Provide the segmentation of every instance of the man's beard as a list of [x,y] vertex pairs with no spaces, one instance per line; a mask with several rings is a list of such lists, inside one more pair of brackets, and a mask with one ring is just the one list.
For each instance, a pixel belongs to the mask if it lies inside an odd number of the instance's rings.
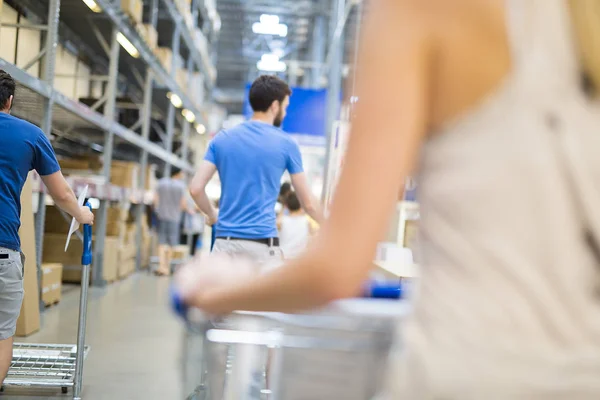
[[273,125],[278,128],[281,127],[283,120],[283,116],[281,111],[274,120]]

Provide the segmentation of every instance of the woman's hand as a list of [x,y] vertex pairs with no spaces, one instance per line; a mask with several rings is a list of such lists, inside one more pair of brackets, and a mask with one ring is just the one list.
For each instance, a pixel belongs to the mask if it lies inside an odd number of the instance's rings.
[[185,302],[189,305],[203,309],[205,304],[204,300],[208,291],[216,289],[220,289],[251,280],[258,274],[258,269],[249,259],[241,257],[233,257],[223,254],[213,254],[209,255],[202,255],[193,259],[181,268],[175,276],[175,284],[179,290]]

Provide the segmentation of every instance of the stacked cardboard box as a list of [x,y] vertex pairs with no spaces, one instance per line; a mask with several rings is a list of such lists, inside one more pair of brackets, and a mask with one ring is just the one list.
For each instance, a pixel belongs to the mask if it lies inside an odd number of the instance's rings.
[[145,269],[149,267],[150,262],[150,258],[152,254],[153,233],[150,229],[147,222],[146,217],[142,221],[142,236],[141,259],[141,267]]
[[146,175],[145,190],[149,191],[153,191],[156,189],[157,179],[156,174],[157,170],[157,166],[153,164],[148,166],[146,171]]
[[95,156],[89,155],[84,157],[72,158],[62,157],[58,159],[61,169],[68,171],[73,171],[100,172],[102,168],[103,164],[101,156]]
[[180,68],[177,70],[176,79],[178,86],[187,92],[189,90],[188,85],[188,70],[184,68]]
[[172,256],[173,260],[182,261],[186,259],[190,256],[190,247],[186,245],[178,245],[180,246],[175,246],[173,249],[173,254]]
[[111,165],[111,174],[110,181],[113,185],[125,188],[134,189],[138,189],[139,174],[140,164],[133,162],[113,161]]
[[137,250],[136,243],[136,233],[135,224],[129,224],[127,227],[126,232],[119,248],[118,261],[118,275],[119,279],[123,279],[132,274],[135,270]]
[[42,301],[47,306],[58,303],[61,298],[63,265],[59,263],[54,263],[50,264],[42,264]]
[[156,50],[158,46],[158,33],[156,29],[150,24],[146,24],[138,23],[136,27],[141,36],[152,51]]
[[170,73],[172,67],[173,53],[171,49],[169,48],[163,47],[159,47],[155,50],[155,54],[162,65],[165,69],[166,71]]
[[[61,263],[63,267],[62,281],[65,282],[81,283],[81,259],[83,248],[81,241],[77,238],[72,238],[69,247],[65,253],[64,249],[66,238],[66,234],[50,234],[46,233],[44,238],[43,257],[43,263]],[[106,237],[104,242],[103,263],[103,271],[102,278],[108,282],[114,282],[117,278],[117,268],[119,243],[119,239],[114,237]],[[94,265],[91,268],[93,274]],[[92,245],[94,248],[95,239]]]
[[133,21],[133,22],[137,24],[142,22],[143,12],[143,4],[141,0],[121,0],[121,7],[124,13],[130,17]]
[[[54,206],[46,206],[45,226],[44,233],[53,233],[65,235],[69,230],[71,218],[69,217],[65,218],[58,208]],[[124,233],[126,220],[129,214],[127,209],[119,207],[109,207],[107,211],[107,218],[106,235],[121,237]],[[97,216],[98,209],[93,211]]]
[[19,230],[19,235],[22,245],[22,250],[26,257],[24,268],[24,296],[19,317],[17,321],[16,332],[16,336],[27,336],[39,330],[40,326],[39,297],[38,280],[36,264],[36,252],[34,228],[34,220],[32,202],[32,192],[31,175],[27,180],[21,194],[21,226]]

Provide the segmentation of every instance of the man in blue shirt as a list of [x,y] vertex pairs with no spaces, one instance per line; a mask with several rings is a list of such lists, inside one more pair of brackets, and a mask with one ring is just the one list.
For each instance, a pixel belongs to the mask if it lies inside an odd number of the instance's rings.
[[20,196],[29,172],[35,169],[41,177],[49,193],[59,207],[74,217],[82,224],[93,224],[94,216],[87,207],[80,207],[74,194],[62,174],[49,140],[38,127],[10,115],[16,86],[12,76],[0,69],[0,284],[0,382],[4,380],[12,358],[12,344],[23,297],[23,277],[24,257],[20,251],[21,245],[19,236],[21,204]]
[[[303,167],[302,160],[298,146],[291,137],[280,129],[288,107],[291,90],[285,82],[274,76],[261,76],[252,84],[249,95],[249,101],[254,112],[252,119],[231,129],[224,130],[217,134],[209,145],[205,158],[190,186],[192,196],[201,210],[207,215],[209,225],[215,224],[217,238],[213,251],[248,256],[258,263],[263,264],[282,259],[277,233],[275,207],[283,174],[287,170],[291,177],[292,184],[305,211],[319,223],[322,219],[321,210],[311,195]],[[206,193],[206,185],[218,170],[222,188],[218,215]]]

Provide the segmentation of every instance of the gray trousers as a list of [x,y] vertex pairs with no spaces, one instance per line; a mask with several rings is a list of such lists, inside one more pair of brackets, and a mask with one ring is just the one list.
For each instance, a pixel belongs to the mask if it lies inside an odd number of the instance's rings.
[[240,240],[230,240],[219,238],[214,242],[213,253],[224,253],[233,257],[243,257],[248,258],[254,263],[258,265],[263,272],[279,267],[283,262],[283,254],[281,249],[275,246],[271,247],[265,244],[250,241]]

